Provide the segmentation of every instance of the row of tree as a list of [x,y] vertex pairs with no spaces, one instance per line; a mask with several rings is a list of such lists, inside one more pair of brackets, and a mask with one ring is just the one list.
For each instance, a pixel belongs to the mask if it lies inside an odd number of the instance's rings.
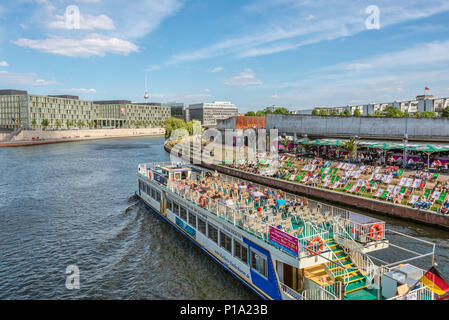
[[[435,112],[429,111],[417,112],[412,115],[407,112],[401,111],[400,109],[393,106],[387,106],[384,111],[378,111],[373,114],[370,114],[366,116],[385,117],[391,117],[398,118],[405,117],[428,118],[435,118],[439,116]],[[358,109],[355,110],[353,114],[348,110],[345,110],[339,114],[336,110],[331,111],[323,109],[324,110],[320,110],[314,109],[311,115],[322,116],[354,116],[359,117],[363,116],[361,111]],[[446,107],[442,113],[442,117],[449,118],[449,107]]]
[[245,116],[265,116],[268,114],[290,114],[290,113],[286,108],[280,107],[282,108],[278,108],[273,111],[272,110],[267,108],[263,110],[260,110],[256,112],[252,111],[245,113]]
[[185,129],[188,131],[189,135],[193,135],[195,125],[200,131],[201,129],[201,125],[200,121],[196,120],[193,120],[186,123],[184,120],[172,117],[169,118],[164,121],[165,130],[166,130],[165,134],[165,138],[168,139],[171,135],[174,130],[179,129]]

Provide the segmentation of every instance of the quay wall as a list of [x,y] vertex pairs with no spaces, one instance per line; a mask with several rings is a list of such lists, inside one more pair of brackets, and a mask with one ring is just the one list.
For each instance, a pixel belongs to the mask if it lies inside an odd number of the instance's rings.
[[[266,117],[266,130],[277,129],[280,134],[287,134],[292,135],[296,133],[299,139],[304,133],[311,137],[326,138],[350,138],[356,136],[366,139],[397,140],[402,141],[405,133],[407,133],[409,140],[420,141],[449,142],[449,118],[400,118],[378,117],[354,117],[332,116],[291,115],[269,114]],[[217,129],[223,131],[227,129],[236,129],[236,118],[234,117],[222,121],[218,121]]]
[[[449,230],[449,217],[428,211],[417,210],[410,207],[358,196],[330,190],[313,187],[278,179],[253,174],[236,169],[202,162],[200,165],[210,170],[216,170],[221,173],[233,176],[283,190],[289,192],[320,200],[324,202],[330,202],[362,210],[366,210],[378,214],[385,215],[406,220],[425,224],[427,225]],[[171,150],[165,145],[164,147],[167,152]]]
[[101,129],[79,130],[56,130],[52,131],[38,130],[24,130],[10,140],[11,142],[16,141],[25,141],[30,140],[34,137],[38,136],[47,140],[60,139],[91,139],[114,138],[122,137],[145,136],[157,136],[165,134],[165,128],[141,128],[139,129]]

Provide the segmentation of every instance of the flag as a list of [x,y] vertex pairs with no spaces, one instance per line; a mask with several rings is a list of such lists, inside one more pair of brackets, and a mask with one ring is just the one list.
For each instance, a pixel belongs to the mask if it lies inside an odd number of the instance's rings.
[[425,90],[427,91],[431,90],[427,87],[425,87]]
[[442,277],[435,267],[433,267],[428,271],[426,272],[420,280],[423,284],[436,294],[441,295],[445,294],[449,292],[449,285]]

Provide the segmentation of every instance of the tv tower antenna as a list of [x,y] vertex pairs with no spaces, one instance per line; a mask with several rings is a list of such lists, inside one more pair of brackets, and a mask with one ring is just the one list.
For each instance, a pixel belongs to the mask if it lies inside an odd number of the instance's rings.
[[145,96],[144,94],[145,103],[148,103],[148,99],[149,97],[147,87],[147,76],[145,79]]

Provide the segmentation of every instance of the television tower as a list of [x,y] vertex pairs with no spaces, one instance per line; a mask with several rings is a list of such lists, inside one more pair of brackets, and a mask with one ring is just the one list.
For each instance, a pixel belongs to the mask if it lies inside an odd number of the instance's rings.
[[149,97],[147,87],[147,76],[145,79],[145,96],[144,94],[145,103],[148,103],[148,99]]

